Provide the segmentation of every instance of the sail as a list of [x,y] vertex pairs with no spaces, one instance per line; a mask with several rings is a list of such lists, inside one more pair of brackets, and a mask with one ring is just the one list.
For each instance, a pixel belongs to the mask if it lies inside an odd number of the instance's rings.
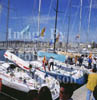
[[28,63],[15,55],[12,53],[8,51],[6,51],[4,55],[5,58],[9,59],[9,60],[14,62],[16,64],[23,69],[27,71],[29,71],[29,63]]

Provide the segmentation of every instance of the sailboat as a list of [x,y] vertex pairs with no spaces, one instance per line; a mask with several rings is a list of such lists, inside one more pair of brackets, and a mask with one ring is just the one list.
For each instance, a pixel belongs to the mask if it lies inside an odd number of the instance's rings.
[[69,64],[67,68],[67,65],[61,62],[55,61],[54,60],[55,65],[54,63],[54,69],[50,68],[49,70],[49,65],[45,66],[45,71],[41,60],[41,59],[38,61],[31,61],[30,63],[33,67],[34,68],[35,68],[47,74],[48,75],[49,75],[53,77],[59,81],[59,82],[70,83],[72,84],[73,83],[81,85],[85,83],[86,81],[85,76],[84,76],[86,72],[85,68],[84,71],[83,69],[74,67],[74,65],[72,66],[70,65],[69,67]]
[[[84,77],[82,76],[84,76],[82,71],[76,69],[70,68],[65,68],[68,66],[62,67],[62,66],[65,61],[66,57],[63,55],[57,54],[56,51],[56,35],[57,21],[58,7],[58,0],[57,0],[56,9],[56,13],[55,24],[54,39],[54,52],[39,51],[38,51],[37,55],[38,53],[38,59],[40,59],[40,62],[36,61],[33,61],[29,63],[32,64],[33,67],[38,67],[38,70],[39,68],[42,72],[47,73],[47,74],[52,76],[61,82],[69,83],[67,82],[72,83],[83,84],[84,82]],[[55,60],[56,64],[54,67],[55,69],[54,70],[50,70],[50,72],[48,69],[45,71],[42,66],[42,60],[44,56],[48,59],[50,59],[52,56]],[[62,64],[58,65],[56,65],[60,62],[62,62]],[[69,33],[69,32],[68,30],[68,35]],[[70,19],[69,22],[70,24]],[[67,29],[69,30],[69,28]],[[68,40],[67,41],[68,43]]]
[[59,93],[60,87],[59,82],[54,78],[41,71],[37,70],[32,66],[31,70],[29,64],[29,63],[23,60],[12,53],[11,53],[8,51],[6,51],[4,55],[5,58],[8,59],[14,63],[10,63],[6,62],[8,63],[1,62],[0,67],[0,78],[2,79],[2,83],[3,85],[14,89],[17,90],[27,93],[31,90],[38,90],[43,86],[48,86],[50,88],[53,100],[57,99],[59,97]]

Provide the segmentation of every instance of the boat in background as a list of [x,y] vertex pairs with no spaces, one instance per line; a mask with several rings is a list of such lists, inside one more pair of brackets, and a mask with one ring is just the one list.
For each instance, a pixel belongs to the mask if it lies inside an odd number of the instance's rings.
[[42,51],[38,51],[37,54],[39,60],[39,57],[43,58],[44,56],[48,59],[50,59],[52,57],[56,60],[60,61],[61,62],[65,62],[66,56],[64,55],[59,54],[51,52]]

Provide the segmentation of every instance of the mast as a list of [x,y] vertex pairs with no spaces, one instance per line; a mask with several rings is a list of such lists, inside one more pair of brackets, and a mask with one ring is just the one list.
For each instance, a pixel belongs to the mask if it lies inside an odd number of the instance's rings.
[[40,12],[41,4],[41,0],[39,0],[39,8],[38,19],[38,34],[40,34]]
[[89,35],[88,37],[90,29],[90,20],[91,14],[92,4],[92,0],[90,1],[90,5],[89,9],[90,7],[89,13],[88,22],[88,26],[87,39],[87,44],[89,42],[88,39]]
[[54,37],[54,51],[55,53],[56,45],[56,31],[57,25],[57,21],[58,9],[58,0],[57,0],[56,9],[56,13],[55,24]]
[[[40,37],[40,12],[41,4],[41,0],[39,0],[39,4],[38,15],[38,32],[37,36]],[[39,39],[36,39],[36,43],[35,48],[37,48],[38,41],[37,40]]]
[[7,18],[6,31],[6,37],[7,47],[8,49],[8,33],[9,21],[9,17],[10,5],[10,0],[8,0],[8,9],[7,14]]
[[70,12],[68,18],[68,26],[67,37],[66,50],[66,52],[68,52],[68,48],[69,38],[69,33],[70,25],[71,13],[71,8],[72,0],[70,0]]
[[80,18],[79,29],[79,35],[81,31],[81,26],[82,14],[82,0],[80,0]]
[[[79,36],[81,33],[81,28],[82,16],[82,6],[83,0],[80,0],[80,17],[79,30]],[[78,49],[80,45],[80,35],[79,37],[78,40],[79,38],[78,45]]]

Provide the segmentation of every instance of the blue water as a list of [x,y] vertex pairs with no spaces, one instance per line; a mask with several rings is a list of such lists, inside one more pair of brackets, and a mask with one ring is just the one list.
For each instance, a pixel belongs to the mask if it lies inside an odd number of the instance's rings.
[[48,58],[52,57],[56,60],[58,60],[62,62],[64,62],[66,58],[66,56],[58,54],[46,52],[38,51],[38,56],[42,57],[46,56],[46,58],[50,59]]
[[5,61],[4,55],[5,51],[6,50],[0,50],[0,61]]

